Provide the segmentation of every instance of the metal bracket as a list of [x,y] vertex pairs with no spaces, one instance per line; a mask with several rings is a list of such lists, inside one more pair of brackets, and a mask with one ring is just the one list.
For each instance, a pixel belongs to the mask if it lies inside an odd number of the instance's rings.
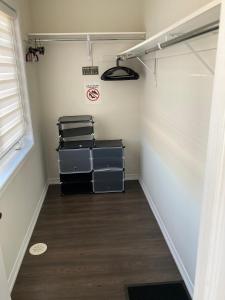
[[136,58],[149,72],[153,74],[155,81],[156,88],[158,84],[157,75],[158,64],[158,60],[156,57],[154,60],[154,70],[151,69],[153,68],[151,68],[141,59],[139,58],[141,57],[136,57]]
[[88,58],[91,63],[92,67],[93,65],[93,51],[91,39],[89,34],[87,34],[87,42],[88,54]]
[[188,42],[185,42],[185,44],[191,51],[195,56],[205,67],[213,76],[215,74],[213,69],[200,55]]
[[[187,42],[184,42],[184,43],[191,51],[195,56],[210,73],[210,74],[214,75],[214,71],[212,67],[207,63],[208,62],[204,60],[198,52],[199,51],[197,51],[191,46],[189,42],[185,41]],[[177,33],[175,34],[171,34],[172,37],[177,37],[181,35],[183,35],[183,33]]]

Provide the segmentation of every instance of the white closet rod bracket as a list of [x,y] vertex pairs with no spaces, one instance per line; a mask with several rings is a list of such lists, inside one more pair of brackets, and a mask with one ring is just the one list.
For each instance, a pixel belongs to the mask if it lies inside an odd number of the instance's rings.
[[93,51],[92,42],[90,36],[90,34],[87,34],[87,40],[88,54],[89,62],[90,60],[92,67],[93,65]]
[[[186,41],[186,42],[183,43],[190,49],[191,53],[193,53],[195,56],[202,64],[210,73],[210,74],[214,75],[214,70],[201,56],[190,44],[190,43]],[[178,36],[183,35],[183,33],[177,33],[175,34],[171,34],[172,37],[180,37]]]
[[137,60],[149,71],[150,71],[150,73],[154,75],[155,82],[156,88],[157,86],[157,81],[158,83],[157,76],[157,72],[158,60],[156,57],[154,60],[154,70],[151,69],[140,57],[136,57]]
[[214,74],[214,69],[206,62],[194,48],[187,42],[185,42],[186,45],[191,51],[195,56],[202,64],[210,73],[210,74],[214,75],[215,73]]

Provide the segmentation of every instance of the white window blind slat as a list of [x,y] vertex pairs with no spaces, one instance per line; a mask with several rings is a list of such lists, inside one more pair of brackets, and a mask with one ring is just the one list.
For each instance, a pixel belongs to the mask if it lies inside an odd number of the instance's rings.
[[7,49],[12,49],[13,45],[11,41],[8,41],[0,38],[0,46]]
[[0,55],[0,64],[7,65],[12,65],[13,63],[14,67],[15,68],[16,68],[15,61],[13,57]]
[[1,137],[0,144],[0,157],[4,156],[11,148],[12,150],[12,145],[15,145],[20,141],[21,137],[22,136],[24,131],[24,127],[22,123],[21,124],[14,128],[13,129],[10,133],[5,135]]
[[14,88],[15,86],[16,81],[17,83],[17,79],[10,79],[12,80],[8,79],[10,80],[0,80],[0,90],[2,89],[9,90]]
[[14,57],[14,50],[9,48],[5,48],[0,46],[0,56],[3,56]]
[[[5,123],[4,121],[2,122],[0,120],[0,124],[1,122],[2,124],[0,130],[0,137],[6,135],[4,134],[8,133],[18,125],[21,125],[23,120],[21,119],[23,119],[21,114],[17,111],[18,112],[14,115],[18,115],[15,117],[6,117]],[[6,121],[7,119],[7,123]]]
[[9,123],[15,119],[16,120],[19,116],[20,118],[22,117],[20,105],[17,103],[14,104],[9,106],[8,106],[0,110],[0,124],[1,128],[5,126]]
[[[23,111],[23,107],[21,102],[20,87],[19,76],[17,64],[17,54],[15,50],[15,44],[16,42],[13,29],[13,18],[4,13],[0,11],[0,159],[11,149],[14,147],[23,136],[25,132],[25,123]],[[1,10],[1,4],[0,9]]]
[[0,74],[11,73],[15,73],[17,77],[16,64],[0,64]]
[[[3,82],[11,80],[15,80],[17,79],[17,75],[18,74],[9,72],[7,73],[0,73],[0,84]],[[0,68],[1,70],[1,66]]]
[[4,89],[1,90],[0,88],[0,102],[2,98],[3,99],[13,96],[16,96],[17,95],[19,99],[18,90],[18,89],[16,86],[15,88],[7,89],[4,90]]
[[11,41],[12,43],[12,39],[10,33],[4,30],[3,31],[0,27],[0,38],[7,41]]
[[4,32],[8,32],[12,31],[9,29],[11,29],[10,22],[9,24],[8,19],[4,19],[3,16],[2,12],[1,14],[0,12],[0,29],[6,31]]
[[0,107],[0,118],[1,118],[8,115],[17,110],[20,110],[20,107],[18,103],[16,101],[15,103],[4,107],[1,109]]
[[4,108],[7,108],[9,106],[17,104],[15,103],[19,104],[18,101],[17,96],[10,96],[12,97],[8,97],[4,99],[1,99],[0,104],[0,110]]

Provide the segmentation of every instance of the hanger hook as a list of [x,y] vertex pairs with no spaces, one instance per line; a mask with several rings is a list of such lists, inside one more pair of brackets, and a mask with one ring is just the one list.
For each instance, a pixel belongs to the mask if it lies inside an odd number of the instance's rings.
[[118,68],[119,66],[119,62],[121,59],[121,57],[117,57],[116,64]]

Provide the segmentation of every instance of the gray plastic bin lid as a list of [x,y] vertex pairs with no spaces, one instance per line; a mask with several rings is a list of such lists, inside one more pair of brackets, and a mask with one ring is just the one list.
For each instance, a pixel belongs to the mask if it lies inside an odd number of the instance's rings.
[[95,140],[95,143],[94,148],[119,148],[124,147],[122,140]]
[[93,117],[90,115],[78,115],[76,116],[64,116],[59,118],[58,120],[58,124],[66,123],[70,123],[87,122],[93,122]]

